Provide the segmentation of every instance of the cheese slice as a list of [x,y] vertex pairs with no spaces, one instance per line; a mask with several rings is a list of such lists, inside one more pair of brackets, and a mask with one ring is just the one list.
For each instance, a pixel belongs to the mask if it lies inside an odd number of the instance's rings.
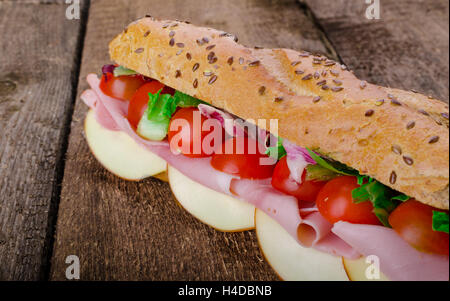
[[254,213],[255,207],[232,196],[223,193],[217,192],[192,180],[170,165],[168,167],[168,177],[171,189],[175,197],[181,205],[181,206],[195,217],[204,223],[220,231],[228,232],[232,232],[248,230],[254,228]]
[[167,167],[166,161],[137,144],[129,135],[121,131],[114,131],[106,129],[97,122],[94,111],[90,110],[86,117],[84,125],[85,136],[91,151],[100,163],[110,172],[123,179],[135,181],[141,180],[145,178],[165,172]]

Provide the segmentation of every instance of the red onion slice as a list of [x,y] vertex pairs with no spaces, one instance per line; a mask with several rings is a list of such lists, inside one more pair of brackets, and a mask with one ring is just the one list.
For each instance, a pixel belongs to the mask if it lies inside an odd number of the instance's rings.
[[198,108],[203,116],[214,119],[218,120],[224,129],[227,134],[233,137],[240,137],[246,135],[245,131],[243,127],[239,126],[240,122],[237,122],[235,118],[230,114],[229,114],[211,106],[204,104],[198,104]]
[[105,74],[109,73],[113,73],[116,67],[115,65],[110,64],[108,65],[104,65],[102,68],[102,73]]
[[283,141],[283,147],[285,148],[287,155],[287,164],[291,174],[290,175],[297,183],[302,184],[302,175],[306,167],[310,164],[315,165],[316,163],[312,157],[311,157],[306,149],[298,146],[292,143],[285,139]]

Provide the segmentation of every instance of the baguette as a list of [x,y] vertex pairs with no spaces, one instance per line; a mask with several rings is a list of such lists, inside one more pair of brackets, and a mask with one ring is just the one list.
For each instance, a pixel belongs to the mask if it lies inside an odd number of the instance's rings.
[[278,135],[300,146],[309,148],[358,170],[361,174],[370,176],[382,183],[419,201],[441,209],[449,209],[449,133],[448,106],[443,102],[417,93],[377,86],[358,79],[342,65],[319,55],[285,49],[248,48],[238,44],[233,36],[224,32],[208,28],[197,27],[186,22],[157,20],[151,17],[145,17],[131,24],[109,44],[111,59],[118,64],[144,75],[158,80],[166,85],[223,109],[244,119],[278,119]]

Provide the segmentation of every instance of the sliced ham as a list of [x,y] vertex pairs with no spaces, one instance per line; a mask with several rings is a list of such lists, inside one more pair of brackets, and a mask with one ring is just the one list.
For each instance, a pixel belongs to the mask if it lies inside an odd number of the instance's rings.
[[381,226],[354,224],[346,222],[338,222],[333,227],[331,231],[358,251],[365,256],[374,255],[379,257],[381,270],[390,280],[409,281],[440,280],[445,281],[449,281],[449,261],[448,256],[423,253],[418,251],[411,246],[404,240],[393,230],[389,228]]
[[[263,182],[259,182],[252,180],[236,179],[232,181],[231,188],[232,192],[241,199],[250,203],[270,216],[275,220],[293,237],[303,246],[308,247],[312,247],[331,254],[351,258],[357,258],[361,255],[343,241],[337,238],[331,231],[332,225],[323,218],[317,210],[317,208],[311,207],[299,208],[298,201],[295,197],[287,195],[273,188],[269,181]],[[301,217],[300,212],[305,214],[304,218]]]
[[234,176],[215,170],[210,163],[210,158],[190,158],[171,151],[167,141],[158,142],[145,140],[135,133],[127,119],[127,112],[128,102],[118,100],[105,95],[99,88],[100,81],[95,74],[90,74],[87,79],[91,89],[86,91],[82,95],[83,101],[92,109],[96,110],[96,117],[99,123],[109,129],[123,131],[132,137],[138,144],[155,153],[181,172],[193,180],[216,191],[228,194],[232,193],[239,198],[254,205],[271,216],[283,226],[288,232],[293,237],[301,244],[306,247],[313,247],[325,252],[335,255],[344,256],[350,258],[356,258],[360,255],[347,244],[338,238],[330,231],[332,226],[320,215],[314,204],[303,204],[300,208],[296,198],[282,193],[274,189],[270,183],[270,179],[260,180],[249,180],[239,179]]
[[[121,131],[120,126],[119,128],[109,112],[106,108],[102,101],[98,101],[97,94],[93,90],[89,89],[82,93],[81,98],[95,113],[95,117],[97,121],[101,125],[105,128],[109,130],[116,131]],[[123,102],[126,106],[128,103]],[[117,100],[114,101],[117,102]]]

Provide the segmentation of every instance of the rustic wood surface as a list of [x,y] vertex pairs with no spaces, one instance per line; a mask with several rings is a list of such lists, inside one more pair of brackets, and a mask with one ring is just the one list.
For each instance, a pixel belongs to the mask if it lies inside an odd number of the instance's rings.
[[414,89],[424,94],[433,96],[448,103],[449,97],[449,1],[435,0],[381,0],[380,20],[369,20],[364,16],[368,6],[361,0],[300,0],[301,3],[306,4],[345,64],[359,76],[371,82],[381,85],[404,89]]
[[[238,233],[221,233],[199,222],[177,205],[167,184],[155,179],[149,179],[139,183],[126,182],[115,177],[102,168],[90,153],[82,133],[83,120],[87,107],[77,99],[68,151],[57,225],[57,233],[52,264],[51,279],[65,280],[65,257],[72,254],[80,256],[82,280],[137,280],[277,280],[276,276],[262,257],[253,231]],[[320,34],[295,0],[271,1],[262,0],[205,1],[200,6],[198,1],[142,1],[98,0],[91,3],[80,77],[79,93],[87,87],[84,78],[90,72],[98,73],[102,65],[108,62],[107,43],[131,21],[148,13],[161,18],[188,20],[196,24],[213,27],[237,34],[243,44],[270,47],[304,48],[330,54],[320,41]]]
[[49,251],[56,213],[56,206],[59,195],[58,183],[62,175],[62,159],[67,141],[69,123],[72,111],[72,104],[76,91],[73,87],[78,74],[77,51],[81,28],[79,20],[69,21],[65,19],[65,6],[60,4],[64,1],[46,1],[47,5],[42,5],[37,1],[0,1],[0,194],[0,280],[28,280],[43,279],[48,269]]
[[[367,20],[365,16],[366,4],[361,0],[204,0],[82,0],[83,12],[89,11],[89,19],[69,21],[65,19],[66,0],[0,0],[0,164],[0,280],[65,279],[66,257],[75,254],[81,259],[81,280],[276,280],[277,276],[263,259],[253,231],[241,233],[220,233],[199,222],[177,205],[167,184],[155,179],[148,179],[139,183],[120,180],[103,169],[90,153],[83,135],[83,121],[87,108],[79,99],[79,94],[86,88],[85,77],[90,72],[98,73],[102,65],[108,62],[107,43],[131,21],[146,14],[161,18],[189,20],[195,24],[213,27],[236,34],[242,44],[269,47],[283,47],[321,52],[346,64],[359,76],[377,84],[420,91],[448,102],[449,68],[448,44],[449,3],[445,0],[381,0],[381,20]],[[53,240],[56,219],[56,236]]]

